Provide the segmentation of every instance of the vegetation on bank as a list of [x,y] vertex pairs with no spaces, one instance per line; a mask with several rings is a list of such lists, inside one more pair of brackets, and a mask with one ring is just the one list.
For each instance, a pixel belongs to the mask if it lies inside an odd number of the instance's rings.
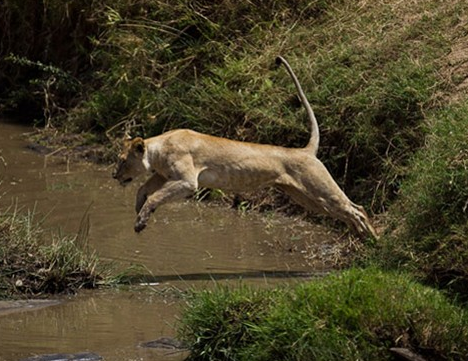
[[109,273],[94,253],[88,249],[85,228],[77,235],[69,236],[45,232],[32,213],[23,215],[18,212],[1,212],[0,217],[0,298],[40,297],[58,293],[73,293],[80,289],[87,288],[95,288],[100,284],[110,283],[111,278]]
[[428,360],[465,360],[468,352],[468,318],[463,309],[450,303],[440,292],[414,282],[409,277],[396,273],[385,273],[374,268],[364,270],[352,269],[314,281],[299,284],[293,289],[260,290],[244,287],[233,289],[221,287],[214,290],[199,292],[194,295],[181,319],[181,335],[192,348],[191,360],[325,360],[395,360],[390,349],[394,347],[409,349]]
[[375,246],[371,258],[380,262],[384,267],[403,268],[429,283],[451,290],[464,300],[468,300],[468,219],[467,215],[468,201],[468,134],[468,105],[458,103],[428,117],[426,144],[422,149],[414,154],[411,163],[411,171],[403,184],[399,198],[392,207],[391,214],[392,220],[388,226],[387,233]]

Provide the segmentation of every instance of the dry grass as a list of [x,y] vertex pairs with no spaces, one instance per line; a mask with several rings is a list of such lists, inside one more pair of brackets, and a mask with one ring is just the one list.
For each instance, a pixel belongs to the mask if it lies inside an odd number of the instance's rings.
[[94,253],[87,248],[87,234],[85,225],[80,233],[74,236],[63,236],[56,234],[48,234],[40,226],[33,213],[22,215],[15,211],[0,213],[0,297],[16,298],[21,297],[35,297],[58,293],[73,293],[82,288],[94,288],[105,282],[109,275]]

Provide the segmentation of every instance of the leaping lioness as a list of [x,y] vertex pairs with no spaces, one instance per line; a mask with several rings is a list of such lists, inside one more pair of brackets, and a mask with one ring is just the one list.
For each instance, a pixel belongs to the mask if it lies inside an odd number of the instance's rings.
[[236,141],[208,135],[185,129],[174,130],[155,137],[144,139],[139,137],[124,141],[123,149],[113,176],[121,185],[125,185],[144,172],[152,175],[139,189],[136,198],[136,211],[138,215],[134,227],[136,232],[142,231],[146,226],[150,216],[159,206],[167,202],[185,198],[190,195],[199,187],[214,188],[236,191],[248,191],[273,185],[285,192],[295,201],[307,209],[320,212],[343,221],[359,235],[363,237],[377,237],[364,208],[351,202],[316,156],[319,144],[319,130],[316,118],[296,76],[287,61],[279,56],[276,62],[285,66],[295,84],[302,103],[306,109],[311,125],[311,135],[308,145],[303,148],[293,148]]

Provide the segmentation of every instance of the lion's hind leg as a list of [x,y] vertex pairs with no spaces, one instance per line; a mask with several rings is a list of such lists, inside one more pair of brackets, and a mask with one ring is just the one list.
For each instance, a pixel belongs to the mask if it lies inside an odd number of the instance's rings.
[[362,237],[370,237],[376,239],[378,238],[377,234],[374,229],[370,222],[367,214],[363,207],[359,205],[355,204],[348,199],[347,198],[345,202],[336,209],[337,217],[346,223],[358,234]]
[[304,207],[307,210],[327,215],[331,217],[342,221],[346,224],[361,237],[368,237],[377,238],[377,235],[369,220],[364,208],[351,202],[335,182],[328,182],[326,187],[322,182],[322,187],[318,188],[309,184],[307,191],[305,186],[295,181],[290,181],[277,186],[291,197],[293,201]]

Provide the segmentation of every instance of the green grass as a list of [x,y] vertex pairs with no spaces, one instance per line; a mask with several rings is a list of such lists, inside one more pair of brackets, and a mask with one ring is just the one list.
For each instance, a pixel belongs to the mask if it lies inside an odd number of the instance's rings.
[[14,298],[46,296],[57,293],[72,293],[84,288],[94,288],[112,281],[108,267],[101,263],[96,254],[88,249],[86,229],[84,226],[79,234],[72,236],[63,236],[57,232],[53,233],[46,232],[35,218],[33,213],[26,214],[2,212],[0,216],[0,298]]
[[189,297],[189,307],[184,310],[181,331],[184,339],[188,341],[192,349],[192,358],[211,360],[232,360],[237,358],[241,349],[249,346],[255,339],[251,329],[265,318],[272,305],[282,292],[280,291],[275,292],[263,290],[255,290],[245,287],[231,290],[221,286],[213,291],[198,292]]
[[410,175],[403,185],[399,199],[394,206],[392,221],[387,235],[376,250],[379,258],[383,264],[406,268],[423,279],[441,287],[449,287],[465,298],[468,285],[468,224],[466,214],[468,203],[468,155],[466,146],[468,123],[468,107],[464,104],[453,104],[444,111],[433,114],[427,121],[428,135],[425,147],[415,154],[410,164]]
[[181,332],[182,336],[192,347],[191,360],[394,360],[389,350],[392,346],[408,348],[431,360],[463,360],[468,351],[468,319],[463,309],[450,303],[441,293],[412,281],[410,277],[396,273],[385,273],[375,268],[355,269],[298,285],[293,289],[284,288],[260,291],[245,287],[231,289],[221,286],[213,290],[196,293],[183,314]]

